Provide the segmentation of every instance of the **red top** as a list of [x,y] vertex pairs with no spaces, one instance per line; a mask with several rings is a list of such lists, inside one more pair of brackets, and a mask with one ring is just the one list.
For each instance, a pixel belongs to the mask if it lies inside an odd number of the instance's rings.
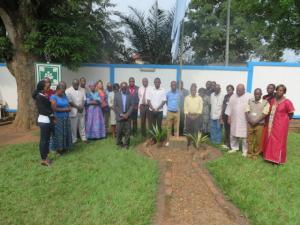
[[45,95],[45,97],[46,95],[49,100],[52,95],[55,95],[55,91],[51,89],[50,89],[44,93]]

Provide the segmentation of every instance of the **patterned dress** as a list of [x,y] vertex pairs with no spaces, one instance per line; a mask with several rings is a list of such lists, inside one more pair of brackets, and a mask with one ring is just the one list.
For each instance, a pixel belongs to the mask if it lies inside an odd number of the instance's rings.
[[[101,99],[98,92],[94,92],[90,92],[86,94],[86,125],[85,123],[86,129],[86,135],[87,139],[100,139],[105,137],[106,135],[105,125],[102,111],[101,106]],[[95,104],[91,104],[93,100],[97,102],[96,106]]]
[[[54,130],[54,134],[52,136],[50,140],[50,149],[51,151],[62,150],[70,150],[72,146],[72,140],[71,127],[69,115],[69,112],[55,112],[56,122]],[[50,99],[53,101],[55,101],[58,108],[68,108],[69,106],[69,102],[66,96],[67,95],[64,95],[60,97],[56,95],[52,95]]]

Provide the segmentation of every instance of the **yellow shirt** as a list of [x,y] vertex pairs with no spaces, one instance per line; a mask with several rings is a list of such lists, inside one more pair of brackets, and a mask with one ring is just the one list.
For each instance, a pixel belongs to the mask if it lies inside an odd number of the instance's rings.
[[184,102],[184,114],[192,113],[193,114],[201,114],[203,109],[203,101],[201,97],[197,95],[194,97],[190,95],[188,96],[186,96]]

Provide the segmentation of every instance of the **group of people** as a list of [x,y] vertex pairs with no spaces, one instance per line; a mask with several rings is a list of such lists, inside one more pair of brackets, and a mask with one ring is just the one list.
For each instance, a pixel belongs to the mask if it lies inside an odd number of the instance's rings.
[[[112,84],[108,83],[105,90],[102,80],[86,83],[86,79],[83,77],[79,79],[74,79],[71,87],[67,88],[66,83],[62,81],[57,86],[55,91],[50,89],[51,81],[47,78],[39,82],[32,96],[36,101],[39,116],[37,120],[41,130],[40,149],[42,164],[48,167],[51,163],[48,157],[49,149],[60,153],[70,149],[80,136],[81,140],[86,143],[90,140],[105,138],[110,131],[116,139],[116,144],[122,148],[128,149],[130,144],[130,135],[137,135],[138,119],[138,112],[140,116],[141,135],[147,137],[147,130],[155,127],[162,130],[163,110],[166,104],[167,138],[165,145],[168,146],[171,135],[177,136],[187,134],[195,135],[199,132],[209,136],[212,144],[222,144],[222,131],[224,127],[224,142],[223,147],[229,148],[229,153],[237,152],[241,141],[243,156],[255,159],[263,152],[264,159],[282,165],[286,160],[286,147],[289,119],[293,117],[294,107],[290,100],[284,97],[286,86],[270,84],[267,88],[268,95],[262,96],[262,89],[255,89],[253,97],[246,92],[243,83],[236,86],[236,94],[234,86],[229,84],[226,88],[227,94],[222,94],[220,85],[213,81],[207,81],[205,87],[198,89],[196,83],[192,84],[189,91],[183,88],[183,82],[171,81],[169,92],[161,87],[161,81],[158,77],[154,79],[154,86],[150,86],[147,78],[143,78],[141,87],[136,86],[133,76],[126,82]],[[188,146],[192,143],[188,137]]]

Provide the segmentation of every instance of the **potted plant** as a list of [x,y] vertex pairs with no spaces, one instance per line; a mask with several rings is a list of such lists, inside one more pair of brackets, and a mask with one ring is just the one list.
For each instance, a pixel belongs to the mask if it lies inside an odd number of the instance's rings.
[[163,143],[163,142],[166,138],[167,134],[167,130],[165,128],[159,129],[157,125],[157,123],[155,126],[153,125],[152,129],[149,130],[150,135],[153,140],[154,140],[158,147],[161,147]]

